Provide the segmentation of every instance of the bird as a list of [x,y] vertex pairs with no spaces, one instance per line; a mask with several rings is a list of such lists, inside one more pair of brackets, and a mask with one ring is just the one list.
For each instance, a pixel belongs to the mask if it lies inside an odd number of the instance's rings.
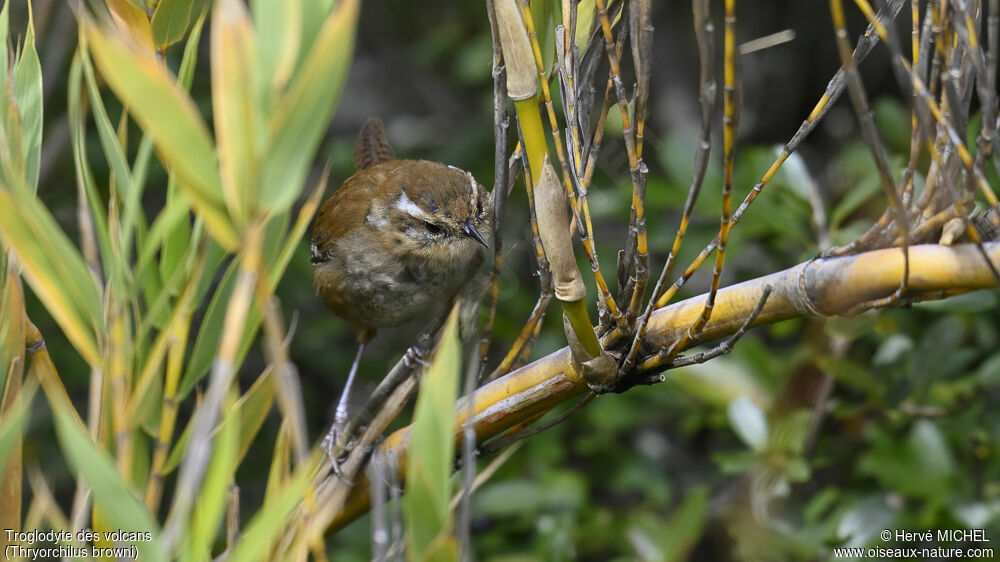
[[380,120],[372,117],[361,127],[353,153],[355,172],[322,204],[311,229],[311,261],[316,292],[331,311],[352,324],[359,346],[334,413],[334,424],[325,441],[328,454],[346,438],[342,433],[348,422],[348,399],[364,349],[379,329],[398,326],[446,305],[478,269],[492,234],[493,206],[489,192],[468,172],[446,164],[424,160],[396,159]]

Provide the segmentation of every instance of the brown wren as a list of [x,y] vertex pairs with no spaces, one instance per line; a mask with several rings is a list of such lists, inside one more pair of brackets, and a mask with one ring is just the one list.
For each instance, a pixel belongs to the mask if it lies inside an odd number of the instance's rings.
[[335,423],[326,443],[329,452],[347,423],[347,399],[365,344],[373,338],[377,329],[397,326],[448,303],[483,261],[482,251],[492,233],[493,204],[488,192],[467,172],[444,164],[422,160],[397,160],[386,140],[381,121],[373,118],[364,123],[354,147],[353,160],[356,171],[321,207],[313,225],[311,250],[314,284],[321,298],[333,312],[352,323],[360,345],[335,412]]

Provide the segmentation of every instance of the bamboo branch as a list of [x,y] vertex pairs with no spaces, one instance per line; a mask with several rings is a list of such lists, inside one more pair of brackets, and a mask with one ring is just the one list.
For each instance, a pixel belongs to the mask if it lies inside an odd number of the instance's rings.
[[[904,270],[904,259],[896,247],[847,256],[811,260],[779,272],[724,288],[717,293],[715,311],[700,333],[688,342],[688,347],[735,334],[757,306],[766,287],[770,285],[773,290],[751,326],[757,326],[802,316],[833,316],[857,309],[858,305],[890,295],[898,289]],[[460,439],[467,424],[473,425],[479,443],[590,389],[572,367],[569,349],[563,348],[486,385],[475,391],[472,409],[461,398],[456,405],[456,439]],[[953,246],[923,245],[909,247],[909,295],[926,299],[942,298],[956,293],[997,286],[991,271],[974,243]],[[682,335],[703,309],[706,294],[656,310],[651,317],[643,348],[652,351],[668,346]],[[359,480],[338,515],[331,520],[328,533],[339,529],[365,512],[369,505],[369,485]],[[400,475],[405,477],[405,458],[410,429],[405,427],[388,436],[382,444],[383,452],[398,455]],[[991,242],[982,245],[993,263],[1000,263],[1000,242]]]

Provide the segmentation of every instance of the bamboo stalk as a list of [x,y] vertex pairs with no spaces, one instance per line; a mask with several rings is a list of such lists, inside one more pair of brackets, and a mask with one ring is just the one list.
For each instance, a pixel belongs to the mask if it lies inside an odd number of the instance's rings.
[[[773,289],[751,327],[803,316],[834,316],[893,293],[899,286],[904,267],[903,255],[896,247],[848,256],[811,260],[776,273],[720,289],[712,318],[698,335],[689,342],[689,347],[737,333],[758,305],[767,285]],[[472,424],[479,443],[589,390],[585,382],[572,368],[569,348],[563,348],[486,385],[475,392],[471,418],[464,398],[456,404],[456,439],[460,439],[466,424]],[[960,292],[995,287],[997,281],[974,243],[953,246],[923,245],[909,247],[909,294],[929,299],[941,298]],[[664,348],[679,337],[700,314],[708,295],[700,295],[657,310],[651,317],[644,347],[648,349]],[[359,480],[339,513],[330,521],[328,532],[336,531],[365,512],[369,504],[367,481]],[[405,477],[405,458],[410,429],[405,427],[388,436],[382,444],[383,452],[399,455],[400,474]],[[1000,263],[1000,242],[991,242],[982,245],[993,263]],[[656,365],[640,364],[639,369],[655,369]]]

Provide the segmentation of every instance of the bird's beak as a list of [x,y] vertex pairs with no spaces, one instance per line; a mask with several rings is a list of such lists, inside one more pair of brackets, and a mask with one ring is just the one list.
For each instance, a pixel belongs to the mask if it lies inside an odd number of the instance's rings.
[[462,229],[464,233],[475,240],[479,243],[485,248],[489,248],[488,244],[484,239],[478,232],[470,220],[464,223]]

